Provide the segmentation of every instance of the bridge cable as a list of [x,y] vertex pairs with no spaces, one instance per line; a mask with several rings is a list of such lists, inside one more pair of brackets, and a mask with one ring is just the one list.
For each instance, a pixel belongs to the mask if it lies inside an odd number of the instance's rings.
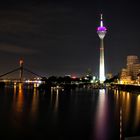
[[28,72],[41,78],[42,78],[44,77],[33,72],[26,68],[23,68],[23,70]]
[[0,77],[2,77],[6,75],[10,74],[16,71],[20,70],[20,68],[17,68],[4,74],[0,75]]

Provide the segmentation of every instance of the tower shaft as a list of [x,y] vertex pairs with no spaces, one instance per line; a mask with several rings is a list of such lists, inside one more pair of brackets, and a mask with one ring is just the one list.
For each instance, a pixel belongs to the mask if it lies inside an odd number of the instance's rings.
[[105,80],[105,70],[104,57],[104,45],[103,38],[101,39],[100,37],[100,60],[99,73],[99,77],[100,83],[103,83]]

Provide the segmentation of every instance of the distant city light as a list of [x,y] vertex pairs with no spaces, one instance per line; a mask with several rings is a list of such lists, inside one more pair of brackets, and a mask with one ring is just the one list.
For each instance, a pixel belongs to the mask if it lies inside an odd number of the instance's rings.
[[26,80],[25,83],[36,83],[41,84],[43,82],[39,80]]
[[76,76],[72,76],[72,79],[76,79],[77,77]]
[[83,79],[87,80],[89,78],[86,77]]
[[89,81],[92,83],[94,83],[94,80]]
[[95,78],[97,77],[93,76],[93,80],[97,79]]

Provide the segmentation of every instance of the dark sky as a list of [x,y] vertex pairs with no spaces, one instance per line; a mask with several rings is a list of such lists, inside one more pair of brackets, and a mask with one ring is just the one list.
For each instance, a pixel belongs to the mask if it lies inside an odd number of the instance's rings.
[[98,75],[99,63],[99,39],[96,32],[96,29],[99,24],[99,16],[102,12],[104,16],[104,23],[107,28],[107,33],[105,39],[105,55],[106,73],[111,72],[114,74],[118,73],[122,67],[125,67],[126,63],[126,55],[138,55],[140,58],[140,11],[139,4],[126,0],[91,0],[93,1],[85,0],[86,1],[78,0],[64,0],[66,1],[58,0],[52,0],[44,2],[40,0],[28,1],[5,0],[3,3],[0,3],[0,75],[18,66],[18,62],[21,57],[25,60],[24,64],[26,67],[39,74],[47,76],[53,75],[62,76],[68,74],[80,76],[85,74],[89,67],[95,75]]

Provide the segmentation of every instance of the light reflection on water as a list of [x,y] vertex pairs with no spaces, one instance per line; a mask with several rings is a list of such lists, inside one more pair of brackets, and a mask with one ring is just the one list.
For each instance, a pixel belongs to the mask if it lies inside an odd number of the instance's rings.
[[51,99],[52,111],[53,113],[52,112],[53,125],[56,125],[58,121],[58,116],[59,102],[59,91],[57,88],[56,91],[52,91],[51,94]]
[[99,96],[97,106],[97,111],[95,121],[95,139],[97,140],[101,140],[105,139],[103,140],[108,140],[107,134],[107,130],[106,132],[108,126],[107,121],[108,116],[107,116],[108,114],[107,97],[104,89],[100,89],[99,92]]
[[33,122],[35,122],[36,121],[38,116],[38,112],[39,106],[38,107],[39,101],[39,96],[38,91],[35,87],[34,90],[34,92],[32,96],[31,109],[30,114],[32,123]]
[[122,121],[123,119],[122,126],[122,132],[124,137],[129,136],[129,137],[133,135],[133,136],[140,135],[140,131],[138,134],[138,131],[140,127],[140,97],[139,93],[133,93],[125,91],[116,91],[113,93],[117,95],[115,97],[117,102],[116,106],[117,105],[116,107],[120,110],[122,109]]
[[123,118],[124,125],[125,129],[124,127],[125,130],[127,128],[129,123],[128,123],[130,119],[130,107],[131,103],[130,94],[129,92],[124,92],[124,91],[120,93],[122,97],[122,102],[121,100],[122,104]]
[[[125,136],[129,136],[138,135],[140,132],[140,95],[132,93],[122,91],[114,90],[103,90],[105,89],[97,90],[92,89],[82,90],[66,91],[52,90],[51,93],[40,93],[36,88],[32,89],[24,89],[21,83],[18,87],[14,86],[12,90],[5,89],[0,95],[0,112],[4,112],[0,117],[0,123],[4,123],[0,127],[1,131],[7,130],[10,136],[14,134],[25,135],[34,135],[40,137],[41,135],[45,135],[46,139],[52,137],[56,137],[62,140],[67,140],[68,135],[72,139],[76,138],[86,140],[111,140],[109,139],[117,140],[119,137],[119,117],[120,107],[122,107],[123,119],[123,126]],[[5,129],[2,128],[5,127]]]
[[19,87],[16,101],[16,110],[18,113],[22,113],[24,108],[23,109],[24,103],[24,98],[23,89],[23,85],[21,84],[19,84]]
[[58,108],[59,100],[59,90],[57,89],[56,88],[55,99],[54,112],[57,112]]
[[136,104],[136,108],[135,121],[135,129],[138,129],[136,128],[140,126],[140,95],[138,95],[136,101],[137,99]]

